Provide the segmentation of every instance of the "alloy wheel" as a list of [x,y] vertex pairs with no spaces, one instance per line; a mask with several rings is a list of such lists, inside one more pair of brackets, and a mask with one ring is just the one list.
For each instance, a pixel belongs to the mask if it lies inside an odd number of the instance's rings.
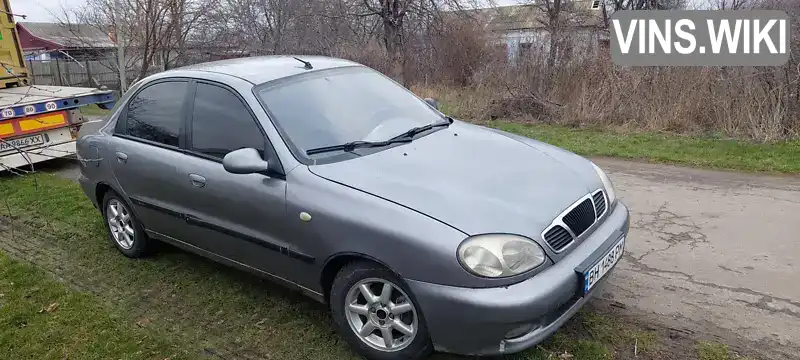
[[418,329],[418,317],[416,309],[408,295],[397,285],[387,280],[375,278],[369,278],[360,281],[351,287],[347,294],[345,302],[345,315],[351,328],[360,340],[375,349],[388,352],[400,351],[405,348],[413,341]]
[[108,203],[106,216],[111,234],[116,243],[123,249],[128,250],[133,247],[135,238],[135,230],[132,221],[131,213],[123,203],[116,199],[111,199]]

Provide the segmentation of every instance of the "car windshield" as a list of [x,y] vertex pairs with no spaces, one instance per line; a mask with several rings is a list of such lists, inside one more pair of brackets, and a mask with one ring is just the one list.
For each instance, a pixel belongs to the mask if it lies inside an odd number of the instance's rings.
[[[258,91],[258,95],[268,110],[272,119],[299,154],[307,150],[358,141],[384,141],[404,133],[412,128],[442,121],[442,115],[435,111],[423,101],[405,89],[376,71],[363,67],[353,67],[321,71],[269,83]],[[313,156],[324,157],[332,154],[326,153]]]

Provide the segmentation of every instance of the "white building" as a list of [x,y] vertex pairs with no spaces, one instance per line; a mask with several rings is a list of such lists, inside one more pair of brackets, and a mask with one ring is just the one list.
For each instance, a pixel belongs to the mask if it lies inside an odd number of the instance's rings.
[[[470,17],[474,18],[488,30],[497,36],[499,44],[504,45],[510,61],[515,62],[521,56],[530,56],[536,54],[549,54],[550,43],[550,32],[548,28],[548,16],[543,5],[539,5],[535,4],[505,6],[471,10],[466,11]],[[605,12],[601,0],[573,0],[565,3],[566,7],[560,13],[561,22],[560,35],[563,39],[560,52],[568,57],[596,55],[600,51],[605,51],[609,45],[609,37],[604,16]]]

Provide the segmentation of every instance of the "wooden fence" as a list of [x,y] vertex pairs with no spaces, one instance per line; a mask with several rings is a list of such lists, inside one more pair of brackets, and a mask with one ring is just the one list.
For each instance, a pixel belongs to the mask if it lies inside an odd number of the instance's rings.
[[[119,83],[119,72],[113,60],[88,61],[60,60],[31,60],[26,63],[34,85],[46,85],[92,87],[96,87],[105,86],[110,89],[118,90],[120,88]],[[135,69],[131,70],[130,69],[125,72],[129,85],[137,75],[139,71]],[[160,71],[156,68],[148,71],[148,75]]]

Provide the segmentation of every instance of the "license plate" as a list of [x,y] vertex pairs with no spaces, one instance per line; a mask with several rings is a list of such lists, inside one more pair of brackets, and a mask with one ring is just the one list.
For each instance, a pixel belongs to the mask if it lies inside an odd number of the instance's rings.
[[45,144],[45,138],[43,134],[36,135],[22,138],[8,140],[4,140],[0,141],[0,153],[13,150],[17,148],[23,148],[38,145]]
[[616,264],[622,257],[624,249],[625,238],[623,236],[611,249],[611,250],[602,256],[600,260],[583,273],[584,285],[584,294],[588,293]]

